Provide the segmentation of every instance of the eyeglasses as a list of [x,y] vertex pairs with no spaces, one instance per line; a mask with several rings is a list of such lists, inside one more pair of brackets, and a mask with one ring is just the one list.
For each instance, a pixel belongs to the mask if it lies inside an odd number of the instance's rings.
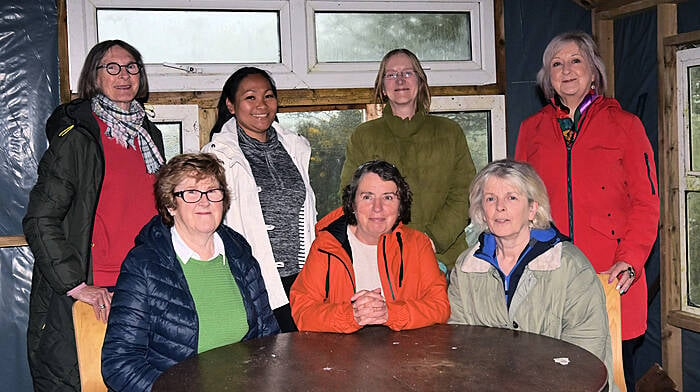
[[416,76],[416,71],[410,70],[404,70],[406,71],[396,72],[388,72],[384,74],[384,79],[389,80],[396,80],[400,78],[404,79],[408,79],[412,78]]
[[195,189],[190,189],[177,192],[172,192],[174,196],[182,198],[184,202],[189,203],[196,203],[200,201],[203,195],[206,195],[207,200],[211,202],[221,202],[224,198],[224,190],[220,188],[217,188],[206,191],[202,191]]
[[112,75],[116,75],[120,74],[122,68],[124,68],[129,75],[135,75],[139,74],[143,66],[135,62],[131,62],[125,65],[121,65],[115,62],[111,62],[109,63],[97,66],[96,69],[104,68],[108,74]]

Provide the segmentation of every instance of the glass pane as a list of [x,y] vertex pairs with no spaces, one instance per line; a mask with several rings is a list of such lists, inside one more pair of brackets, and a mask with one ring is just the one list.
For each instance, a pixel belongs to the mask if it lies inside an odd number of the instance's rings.
[[188,11],[166,10],[131,10],[97,9],[98,40],[121,39],[136,47],[144,57],[144,62],[149,64],[166,62],[183,63],[280,63],[279,14],[274,11],[241,12],[237,11]]
[[345,149],[348,138],[357,126],[363,122],[364,110],[342,110],[306,112],[278,113],[278,118],[281,125],[286,128],[295,129],[310,141],[312,154],[309,171],[311,184],[317,199],[316,205],[319,219],[341,205],[339,194],[340,175],[345,158]]
[[471,155],[475,165],[477,172],[484,167],[491,161],[491,140],[490,111],[474,111],[472,112],[442,112],[434,114],[452,119],[460,125],[465,134]]
[[691,170],[696,171],[700,170],[700,66],[688,67],[689,95],[689,104],[690,132],[691,138],[690,143],[691,155]]
[[468,12],[460,13],[359,13],[315,12],[317,62],[334,62],[379,61],[387,52],[396,48],[407,48],[416,54],[421,61],[471,61],[470,16]]
[[181,123],[175,122],[156,122],[155,124],[162,133],[165,152],[165,157],[166,161],[175,156],[182,153],[182,128]]
[[687,192],[686,197],[687,239],[686,237],[687,251],[687,273],[688,295],[688,305],[693,306],[700,307],[700,241],[690,239],[700,238],[700,192]]

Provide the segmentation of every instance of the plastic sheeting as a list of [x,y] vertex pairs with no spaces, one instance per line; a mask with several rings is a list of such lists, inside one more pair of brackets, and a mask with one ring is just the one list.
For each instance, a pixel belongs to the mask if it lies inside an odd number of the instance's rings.
[[505,0],[504,5],[504,12],[506,60],[506,109],[508,156],[513,157],[520,125],[524,119],[540,110],[544,101],[536,86],[536,75],[542,64],[542,55],[547,44],[554,36],[565,31],[578,30],[591,33],[591,13],[571,1],[533,0]]
[[[31,188],[35,182],[38,162],[47,146],[44,130],[45,121],[58,103],[57,15],[55,0],[5,0],[0,3],[0,236],[22,235],[21,222]],[[0,364],[0,390],[11,391],[31,391],[32,387],[26,357],[26,330],[33,261],[31,253],[27,247],[0,249]]]

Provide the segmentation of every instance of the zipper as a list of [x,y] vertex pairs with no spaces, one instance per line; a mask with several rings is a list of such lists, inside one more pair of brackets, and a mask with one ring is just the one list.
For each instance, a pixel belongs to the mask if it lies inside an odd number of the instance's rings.
[[384,261],[384,263],[387,279],[389,286],[390,292],[392,297],[392,301],[396,300],[390,275],[388,266],[388,262],[386,252],[386,235],[384,235],[382,239],[382,250]]
[[654,195],[656,194],[656,190],[654,184],[651,171],[649,156],[647,152],[645,152],[644,155],[645,163],[646,165],[647,175],[651,188],[651,194]]
[[572,184],[571,161],[572,160],[571,153],[571,147],[567,145],[567,180],[567,196],[569,224],[569,236],[572,242],[574,241],[574,227],[573,204],[573,200],[572,191],[573,189]]
[[[345,269],[353,289],[353,293],[356,292],[356,286],[351,273],[347,266],[340,257],[333,253],[319,248],[319,252],[327,255],[329,260],[328,264],[328,268],[326,282],[328,286],[330,278],[329,276],[330,272],[330,261],[331,257],[337,259]],[[328,298],[328,291],[326,294],[326,298]]]

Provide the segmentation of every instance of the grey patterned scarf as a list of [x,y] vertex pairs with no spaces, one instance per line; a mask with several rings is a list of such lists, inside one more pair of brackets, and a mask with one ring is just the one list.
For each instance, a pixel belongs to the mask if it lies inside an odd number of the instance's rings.
[[146,130],[142,125],[145,117],[145,110],[138,102],[132,101],[129,111],[125,112],[111,100],[102,94],[99,94],[91,99],[91,107],[93,112],[108,125],[105,134],[108,138],[115,139],[118,143],[126,148],[135,148],[135,138],[138,136],[139,145],[148,173],[154,174],[165,162],[152,139]]

